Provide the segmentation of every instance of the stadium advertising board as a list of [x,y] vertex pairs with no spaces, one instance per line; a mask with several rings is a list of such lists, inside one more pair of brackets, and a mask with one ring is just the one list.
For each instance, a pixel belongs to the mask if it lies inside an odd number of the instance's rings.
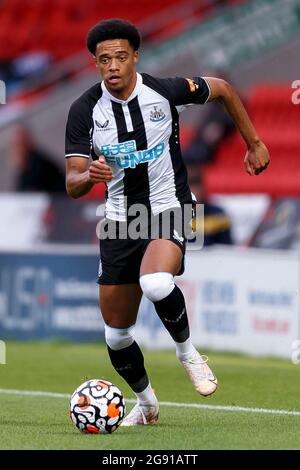
[[[198,347],[218,350],[242,352],[255,355],[266,355],[291,358],[293,342],[300,339],[299,317],[300,313],[299,299],[300,271],[299,255],[295,252],[273,251],[251,249],[216,248],[187,253],[186,273],[176,279],[185,295],[193,340]],[[65,249],[52,248],[41,253],[29,252],[0,252],[0,340],[9,338],[32,339],[62,338],[78,341],[102,341],[104,337],[102,320],[98,310],[98,289],[96,282],[98,263],[97,249],[80,253],[74,246],[66,253]],[[154,310],[152,303],[143,297],[140,309],[136,331],[137,341],[147,348],[173,348],[173,343]]]
[[189,267],[184,276],[186,284],[192,283],[197,285],[197,294],[192,313],[194,326],[192,332],[195,342],[204,347],[221,350],[236,351],[256,355],[267,355],[283,357],[291,357],[292,342],[299,337],[299,258],[298,253],[278,251],[217,249],[212,251],[203,251],[189,256],[188,263]]
[[51,252],[38,253],[30,252],[25,253],[5,252],[0,253],[0,338],[37,339],[60,338],[85,341],[103,339],[103,324],[98,308],[98,289],[96,283],[96,277],[98,266],[98,257],[95,253],[85,254],[76,254],[76,249],[69,250],[69,254],[65,254],[65,248],[61,253],[52,249]]
[[[185,295],[188,310],[193,341],[197,346],[216,350],[241,352],[253,355],[266,355],[290,358],[294,341],[299,338],[299,321],[300,311],[299,300],[300,270],[299,257],[296,252],[270,251],[250,249],[242,250],[222,248],[187,254],[187,268],[183,277],[177,280]],[[172,343],[151,311],[151,303],[144,301],[141,308],[137,332],[146,347],[172,347]]]

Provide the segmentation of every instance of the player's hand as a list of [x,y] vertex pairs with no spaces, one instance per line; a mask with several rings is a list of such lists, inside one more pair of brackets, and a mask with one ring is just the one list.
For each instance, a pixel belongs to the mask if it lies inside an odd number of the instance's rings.
[[262,141],[258,143],[254,144],[254,146],[249,148],[246,154],[244,161],[245,167],[248,174],[252,176],[254,175],[258,175],[267,168],[270,162],[270,158],[269,153],[267,148]]
[[112,170],[110,166],[106,164],[105,160],[103,156],[100,156],[99,159],[92,162],[89,168],[89,178],[92,183],[96,184],[102,182],[110,182],[113,176]]

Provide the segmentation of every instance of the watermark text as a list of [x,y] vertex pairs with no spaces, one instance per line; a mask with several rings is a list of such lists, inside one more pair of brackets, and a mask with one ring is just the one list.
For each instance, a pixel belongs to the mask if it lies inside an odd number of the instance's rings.
[[291,100],[293,104],[298,105],[300,104],[300,80],[294,80],[292,83],[291,87],[296,90],[292,93]]
[[0,104],[6,104],[6,86],[4,81],[0,80]]
[[0,364],[6,364],[6,345],[4,341],[0,340]]
[[198,250],[203,247],[204,235],[204,208],[203,204],[186,203],[181,206],[167,209],[157,214],[153,214],[150,208],[146,205],[137,203],[128,206],[126,201],[123,200],[119,211],[115,219],[103,216],[102,207],[98,209],[96,214],[102,216],[102,220],[98,224],[96,230],[97,235],[100,240],[108,239],[131,240],[139,240],[137,239],[151,240],[164,239],[171,240],[183,246],[187,243],[187,250]]
[[291,347],[292,351],[291,356],[291,362],[295,365],[299,365],[300,363],[300,340],[298,339],[293,341]]

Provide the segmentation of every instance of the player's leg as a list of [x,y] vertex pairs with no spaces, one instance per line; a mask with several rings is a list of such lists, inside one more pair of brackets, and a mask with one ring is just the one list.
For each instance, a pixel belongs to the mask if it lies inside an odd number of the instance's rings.
[[141,287],[136,282],[131,284],[109,285],[100,285],[99,290],[100,308],[105,324],[113,328],[125,329],[135,324],[140,303],[142,295]]
[[124,426],[140,424],[154,424],[158,418],[158,403],[152,388],[146,371],[144,365],[144,357],[139,347],[134,338],[134,329],[139,306],[142,294],[139,284],[133,284],[109,285],[100,285],[100,308],[105,324],[105,337],[109,355],[112,365],[119,374],[128,384],[136,395],[138,403],[134,409],[125,419],[122,424]]
[[162,322],[180,349],[178,351],[179,355],[183,353],[181,345],[187,341],[189,347],[186,352],[189,354],[192,347],[189,338],[189,327],[184,298],[182,292],[174,282],[174,277],[178,272],[181,266],[183,255],[181,249],[176,244],[169,240],[160,239],[151,241],[146,250],[141,264],[140,275],[140,284],[145,296],[154,303],[155,308]]
[[211,394],[217,389],[217,380],[207,364],[207,359],[199,354],[191,342],[189,326],[184,297],[181,290],[174,284],[174,277],[179,271],[182,263],[183,253],[180,247],[171,240],[159,239],[150,242],[146,250],[141,264],[140,275],[140,285],[145,296],[154,303],[155,308],[162,322],[172,337],[175,343],[177,356],[186,370],[196,389],[201,395],[206,396]]

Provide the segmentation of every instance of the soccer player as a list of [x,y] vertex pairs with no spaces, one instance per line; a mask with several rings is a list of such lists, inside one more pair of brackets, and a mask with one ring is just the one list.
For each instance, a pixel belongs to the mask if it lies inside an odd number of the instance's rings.
[[137,397],[137,403],[123,422],[124,426],[155,424],[158,418],[159,406],[145,369],[143,355],[134,338],[134,327],[141,298],[143,294],[154,303],[157,314],[175,342],[176,353],[198,393],[204,396],[213,394],[217,387],[217,379],[207,364],[207,358],[200,355],[191,342],[184,297],[181,291],[174,282],[174,276],[182,273],[186,240],[174,228],[170,230],[169,237],[144,238],[138,239],[118,236],[130,218],[130,208],[139,202],[155,217],[191,202],[192,198],[187,181],[187,174],[181,155],[179,139],[179,112],[192,103],[201,104],[214,100],[223,104],[240,132],[247,146],[247,153],[244,161],[247,173],[257,175],[267,168],[269,161],[268,151],[258,136],[237,94],[227,82],[217,78],[158,78],[135,71],[139,56],[140,36],[135,26],[123,20],[113,19],[100,22],[89,31],[87,37],[87,47],[93,56],[102,80],[90,88],[71,105],[66,130],[66,185],[68,194],[75,199],[89,192],[94,185],[102,182],[107,185],[106,220],[117,224],[117,236],[100,239],[100,254],[99,285],[100,308],[105,324],[105,338],[111,362],[115,369],[129,385]]

